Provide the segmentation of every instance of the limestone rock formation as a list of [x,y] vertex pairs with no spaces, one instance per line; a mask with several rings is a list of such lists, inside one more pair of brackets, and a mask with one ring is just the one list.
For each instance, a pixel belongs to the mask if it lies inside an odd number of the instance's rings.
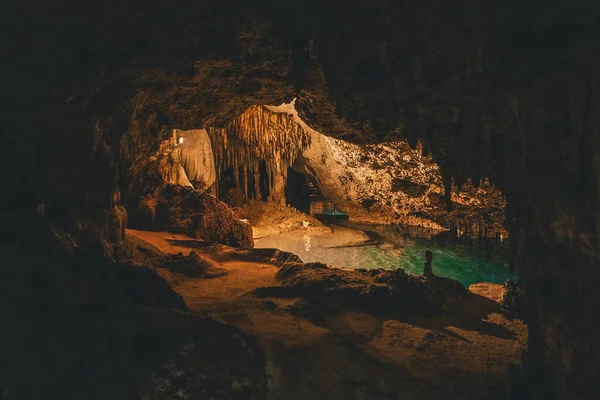
[[141,181],[153,175],[161,176],[161,182],[153,182],[154,185],[168,184],[193,187],[199,190],[206,190],[214,184],[216,179],[216,174],[214,162],[214,156],[209,138],[206,130],[193,130],[185,131],[174,129],[171,137],[160,144],[158,151],[145,162],[141,162],[134,170]]
[[[220,180],[227,171],[233,175],[233,181],[230,187],[223,189],[237,191],[232,200],[244,202],[251,199],[260,199],[280,202],[284,200],[284,193],[287,174],[287,168],[293,164],[297,157],[310,143],[310,136],[291,116],[283,114],[273,113],[263,106],[254,106],[246,110],[227,127],[223,129],[209,129],[215,156],[215,160]],[[227,196],[227,192],[218,194],[218,196]]]
[[163,230],[185,234],[194,238],[221,243],[237,247],[253,247],[252,230],[250,224],[241,221],[229,207],[208,193],[184,186],[168,185],[159,189],[151,196],[140,199],[139,210],[134,226],[155,230]]
[[216,173],[213,153],[210,138],[205,130],[187,130],[189,131],[174,130],[175,141],[177,145],[179,161],[184,169],[188,179],[197,190],[206,190],[216,182]]
[[[439,165],[444,187],[487,176],[507,195],[507,215],[512,261],[521,274],[529,332],[529,349],[523,365],[524,398],[596,399],[600,390],[599,309],[600,207],[598,201],[598,127],[600,123],[598,35],[598,14],[589,0],[558,1],[516,0],[496,2],[429,2],[310,0],[288,6],[284,1],[186,1],[173,5],[158,1],[80,2],[75,8],[71,1],[13,2],[4,15],[7,34],[2,36],[7,96],[0,158],[9,172],[2,175],[1,209],[27,216],[46,203],[46,217],[68,225],[73,209],[101,221],[107,202],[86,200],[106,198],[116,177],[123,179],[125,188],[137,186],[135,168],[145,164],[174,129],[225,128],[251,106],[288,102],[297,95],[302,118],[329,135],[362,143],[388,140],[389,136],[403,135],[413,147],[420,139]],[[146,195],[136,188],[123,195]]]
[[458,304],[466,298],[467,292],[460,283],[448,278],[436,277],[429,279],[410,276],[401,269],[392,271],[382,270],[344,270],[332,268],[320,263],[285,263],[275,275],[280,283],[290,290],[290,295],[319,299],[331,306],[345,308],[368,308],[371,312],[382,313],[390,312],[413,313],[424,313],[450,309]]
[[271,264],[281,268],[285,265],[291,263],[303,263],[297,255],[277,249],[259,248],[261,249],[242,250],[238,250],[235,255],[246,260],[255,260]]
[[413,225],[420,225],[437,229],[457,227],[458,234],[491,235],[501,232],[505,237],[504,216],[505,201],[499,189],[486,180],[476,187],[469,183],[458,187],[454,184],[450,197],[453,207],[451,212],[447,210],[444,198],[446,194],[440,169],[431,156],[423,153],[423,145],[419,144],[416,149],[411,148],[406,140],[391,140],[380,144],[360,145],[328,136],[309,127],[299,116],[295,100],[288,104],[266,107],[272,112],[288,114],[310,137],[309,145],[304,149],[294,163],[293,168],[315,178],[324,197],[349,214],[356,220],[370,220],[376,222],[392,222]]
[[107,230],[102,236],[112,243],[118,243],[125,239],[125,231],[127,226],[128,218],[126,209],[122,205],[117,205],[111,210],[105,211],[106,218],[106,223],[102,224],[102,229]]

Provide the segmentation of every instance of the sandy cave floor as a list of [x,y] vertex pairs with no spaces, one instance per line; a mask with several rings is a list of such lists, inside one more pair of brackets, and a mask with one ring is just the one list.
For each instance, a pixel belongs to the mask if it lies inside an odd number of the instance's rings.
[[[265,351],[270,384],[269,399],[505,399],[508,379],[507,364],[520,362],[520,354],[526,348],[527,328],[520,320],[509,320],[495,307],[490,307],[487,319],[468,323],[456,323],[459,319],[443,316],[435,318],[386,319],[359,312],[342,312],[322,318],[300,317],[291,312],[301,299],[255,297],[248,293],[257,288],[277,285],[275,278],[276,266],[257,262],[243,262],[228,256],[226,252],[199,248],[195,251],[218,264],[228,273],[214,278],[191,278],[163,269],[156,270],[182,297],[192,311],[205,313],[238,327],[245,332],[258,338]],[[163,252],[190,254],[190,237],[169,233],[128,230],[127,234],[151,244]],[[482,284],[472,286],[471,290],[489,300],[498,301],[502,295],[500,285]]]

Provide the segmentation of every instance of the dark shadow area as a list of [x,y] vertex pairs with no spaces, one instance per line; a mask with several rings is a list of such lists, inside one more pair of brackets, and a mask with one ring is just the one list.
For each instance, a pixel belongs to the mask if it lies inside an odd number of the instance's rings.
[[230,190],[236,187],[235,177],[234,173],[232,169],[228,169],[223,171],[217,184],[217,191],[219,200],[226,201],[227,197],[226,197]]
[[287,175],[287,180],[285,190],[285,195],[287,204],[306,214],[310,213],[310,200],[306,177],[301,173],[288,166]]
[[266,161],[262,160],[259,166],[259,172],[260,176],[259,181],[260,196],[263,201],[267,201],[269,197],[271,184],[270,183],[271,178],[267,169]]
[[[471,340],[453,331],[450,327],[476,331],[483,334],[508,339],[514,339],[511,332],[499,326],[481,321],[490,312],[500,311],[498,304],[478,295],[468,296],[454,312],[429,312],[418,310],[418,305],[410,304],[416,311],[393,309],[393,299],[389,297],[387,310],[370,304],[369,301],[349,303],[349,292],[323,289],[319,291],[308,293],[305,287],[260,287],[247,295],[259,297],[275,297],[296,299],[284,311],[306,320],[330,332],[310,344],[311,353],[307,348],[279,350],[283,368],[289,368],[285,376],[300,376],[306,372],[301,370],[308,353],[313,359],[321,345],[326,352],[323,360],[319,360],[320,365],[327,366],[327,359],[351,360],[352,364],[375,371],[379,379],[362,379],[347,371],[338,372],[345,377],[344,382],[336,382],[337,387],[346,385],[362,394],[359,398],[378,399],[414,398],[465,399],[504,399],[506,395],[505,376],[485,371],[475,373],[465,365],[455,364],[449,358],[447,363],[432,366],[426,374],[420,373],[416,376],[414,370],[406,367],[412,362],[387,357],[373,346],[374,339],[381,336],[385,329],[383,324],[398,321],[417,327],[431,330],[414,350],[416,355],[422,354],[423,362],[428,362],[428,353],[437,352],[436,347],[428,348],[446,336],[467,344],[473,344]],[[439,397],[428,397],[437,392]],[[373,383],[381,381],[381,386]],[[475,308],[469,307],[475,302]]]
[[253,199],[258,199],[259,195],[256,191],[257,186],[255,176],[250,169],[249,171],[248,169],[247,174],[246,191],[248,200]]
[[362,247],[377,246],[382,244],[384,242],[378,241],[367,240],[367,241],[361,243],[344,245],[336,246],[330,246],[326,248],[347,248]]
[[453,326],[465,330],[475,331],[479,333],[504,339],[515,339],[514,335],[507,329],[500,325],[485,321],[484,320],[489,314],[494,313],[505,314],[500,305],[494,301],[482,296],[473,293],[469,293],[464,300],[457,308],[445,313],[441,314],[435,319],[429,319],[421,318],[415,315],[405,317],[405,322],[428,329],[443,331],[448,326]]
[[[295,399],[335,399],[339,398],[350,399],[391,400],[406,398],[421,398],[420,394],[427,391],[429,385],[434,383],[415,375],[405,366],[388,363],[362,349],[342,335],[335,333],[328,333],[311,342],[300,346],[288,347],[274,345],[272,351],[280,368],[280,387],[295,387]],[[298,384],[298,380],[312,384]],[[371,376],[366,379],[365,372]],[[316,372],[319,376],[315,377]]]
[[[77,245],[67,233],[20,215],[13,221],[2,220],[5,230],[0,235],[0,250],[3,255],[0,284],[0,314],[2,318],[2,345],[0,349],[0,381],[3,397],[21,399],[95,399],[174,398],[183,390],[191,396],[223,396],[242,399],[252,397],[267,389],[261,348],[236,328],[211,319],[189,313],[183,299],[154,271],[131,262],[115,262],[105,257],[103,246],[95,240]],[[242,373],[257,389],[232,390],[229,375]],[[172,373],[173,369],[182,372],[176,378]],[[248,354],[248,348],[252,348],[253,355]],[[198,371],[205,371],[201,379]],[[125,253],[126,247],[118,252]]]
[[505,339],[514,339],[514,335],[507,328],[483,320],[492,312],[503,313],[499,304],[480,295],[469,293],[450,311],[434,311],[430,306],[418,303],[419,296],[415,296],[414,301],[410,301],[410,297],[402,304],[398,304],[398,299],[391,296],[387,298],[377,298],[348,287],[336,287],[330,283],[323,281],[319,289],[319,283],[309,288],[305,287],[292,287],[280,286],[259,288],[248,294],[260,298],[302,298],[301,307],[295,311],[301,316],[318,325],[325,327],[327,320],[341,312],[356,311],[363,312],[383,320],[396,320],[405,322],[418,327],[440,331],[450,335],[455,335],[445,328],[451,326],[466,330],[476,331],[482,334]]
[[208,247],[214,245],[214,242],[210,242],[193,239],[167,239],[167,242],[172,245],[181,247],[192,248],[190,249],[203,248]]

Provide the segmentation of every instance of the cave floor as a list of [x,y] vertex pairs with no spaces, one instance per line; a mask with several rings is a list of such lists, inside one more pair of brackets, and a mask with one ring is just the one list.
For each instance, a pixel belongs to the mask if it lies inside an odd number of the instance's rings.
[[[473,320],[468,318],[469,313],[480,315],[482,310],[461,310],[462,316],[423,317],[400,320],[380,318],[361,312],[340,312],[326,317],[312,318],[292,312],[302,300],[286,298],[258,298],[249,294],[253,289],[277,285],[274,277],[278,267],[268,264],[235,260],[223,254],[195,249],[204,256],[211,259],[226,271],[225,275],[212,278],[191,278],[163,269],[157,271],[185,301],[192,311],[205,313],[238,327],[245,332],[258,338],[265,352],[270,383],[269,399],[505,399],[508,379],[507,364],[520,362],[520,353],[526,348],[527,328],[520,320],[509,320],[494,306],[501,296],[499,285],[481,284],[471,288],[487,302],[471,307],[489,307],[486,320]],[[128,230],[128,234],[151,244],[163,252],[190,254],[189,237],[169,233]]]

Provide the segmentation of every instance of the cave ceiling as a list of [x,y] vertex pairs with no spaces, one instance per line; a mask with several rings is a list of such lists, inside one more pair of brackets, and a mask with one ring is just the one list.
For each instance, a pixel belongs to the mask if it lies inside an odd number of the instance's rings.
[[[586,1],[575,1],[566,9],[559,1],[507,1],[503,2],[457,1],[380,1],[371,3],[337,0],[296,2],[223,0],[205,1],[108,1],[95,4],[63,0],[34,6],[15,4],[20,17],[6,22],[13,40],[4,39],[3,47],[13,63],[7,66],[9,76],[24,77],[7,82],[12,103],[5,109],[19,132],[35,130],[39,135],[20,140],[45,149],[75,148],[97,142],[98,157],[108,159],[106,168],[114,175],[139,154],[151,154],[172,129],[224,127],[253,105],[275,105],[295,99],[301,117],[314,128],[332,136],[356,142],[384,141],[402,135],[413,145],[421,140],[439,164],[447,181],[453,176],[458,183],[488,175],[503,187],[510,178],[511,158],[508,154],[524,124],[552,123],[552,119],[572,130],[582,125],[583,116],[567,111],[585,100],[586,93],[594,90],[596,59],[588,54],[597,34],[595,17],[585,8]],[[38,117],[34,121],[25,118],[32,110]],[[139,135],[123,139],[124,133],[134,131]]]

